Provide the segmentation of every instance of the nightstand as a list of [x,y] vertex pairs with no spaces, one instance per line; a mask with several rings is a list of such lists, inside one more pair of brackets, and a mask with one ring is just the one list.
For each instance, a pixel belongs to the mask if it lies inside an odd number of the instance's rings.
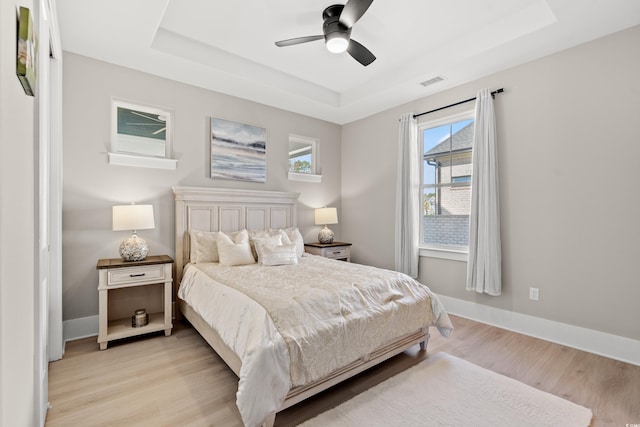
[[329,244],[313,243],[305,244],[305,252],[316,255],[328,258],[350,262],[350,251],[351,243],[339,242],[334,242]]
[[[99,276],[98,292],[99,296],[99,329],[98,342],[101,350],[106,349],[109,341],[125,338],[158,331],[164,330],[166,336],[171,335],[172,325],[171,309],[172,289],[172,265],[174,260],[166,255],[146,257],[143,261],[126,262],[120,258],[112,259],[100,259],[97,264]],[[131,319],[136,309],[146,309],[149,316],[148,325],[133,328]]]

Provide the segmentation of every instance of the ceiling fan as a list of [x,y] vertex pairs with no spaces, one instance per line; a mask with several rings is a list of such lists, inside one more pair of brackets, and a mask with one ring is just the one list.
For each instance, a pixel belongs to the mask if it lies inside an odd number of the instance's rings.
[[324,39],[328,50],[333,53],[341,53],[346,51],[356,60],[364,66],[371,64],[376,58],[366,47],[351,38],[351,31],[354,24],[360,19],[374,0],[348,0],[345,5],[332,5],[326,8],[323,12],[323,35],[318,35],[294,38],[275,42],[276,46],[281,47],[290,46],[314,41]]

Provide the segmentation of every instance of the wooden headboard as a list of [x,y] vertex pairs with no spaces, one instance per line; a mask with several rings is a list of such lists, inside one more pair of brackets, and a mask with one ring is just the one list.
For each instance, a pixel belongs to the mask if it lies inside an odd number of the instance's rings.
[[297,226],[297,201],[299,193],[253,190],[243,190],[195,187],[173,186],[173,190],[175,202],[175,242],[176,248],[175,255],[176,277],[175,284],[176,290],[181,280],[184,266],[190,261],[190,239],[189,230],[232,232],[244,229],[251,230],[259,230],[271,228],[284,228]]

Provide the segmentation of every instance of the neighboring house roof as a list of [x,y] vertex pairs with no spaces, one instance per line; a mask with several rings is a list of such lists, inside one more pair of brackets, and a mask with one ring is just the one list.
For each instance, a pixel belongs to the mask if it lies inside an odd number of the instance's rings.
[[[447,138],[424,154],[424,158],[426,159],[438,157],[444,154],[448,154],[451,150],[453,152],[466,150],[472,148],[473,138],[473,126],[474,122],[472,122],[455,133],[451,137]],[[452,138],[452,142],[450,147],[450,139]]]

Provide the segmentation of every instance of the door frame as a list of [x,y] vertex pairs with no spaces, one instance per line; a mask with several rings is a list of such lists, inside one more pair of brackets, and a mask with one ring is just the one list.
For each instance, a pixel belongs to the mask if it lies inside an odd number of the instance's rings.
[[49,362],[61,359],[64,353],[63,323],[62,308],[62,208],[63,124],[62,98],[63,94],[63,54],[55,7],[52,3],[50,12],[49,31],[50,37],[51,55],[49,60],[50,70],[49,78],[50,112],[49,128],[50,140],[49,201],[50,247],[49,262],[50,266],[49,289]]
[[36,280],[34,292],[35,323],[34,364],[34,406],[35,419],[39,426],[44,426],[49,405],[48,398],[48,364],[52,356],[60,358],[63,346],[62,339],[61,238],[61,190],[62,114],[62,54],[55,2],[50,0],[35,0],[33,4],[39,37],[39,47],[37,55],[38,78],[36,93],[36,137],[37,163],[34,180],[36,185],[35,202],[36,207],[35,224],[35,268]]

